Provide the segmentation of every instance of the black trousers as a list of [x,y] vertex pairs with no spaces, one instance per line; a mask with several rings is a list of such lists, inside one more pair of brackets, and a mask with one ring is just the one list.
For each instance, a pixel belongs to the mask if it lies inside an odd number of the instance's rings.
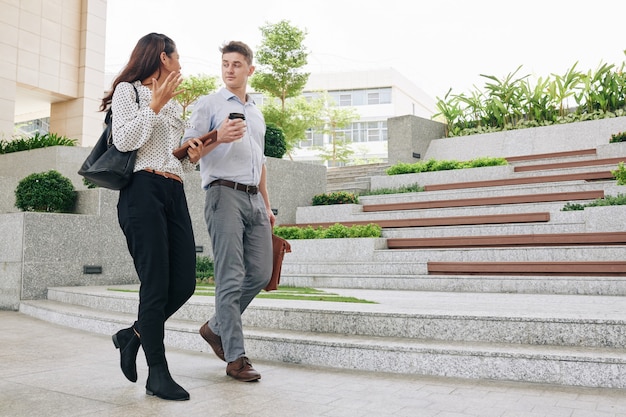
[[195,276],[196,260],[194,236],[183,185],[179,181],[143,171],[134,174],[131,184],[120,191],[118,206],[118,220],[123,231],[140,281],[138,319],[135,324],[145,353],[148,367],[165,362],[164,333],[164,322],[181,307],[194,293],[196,280]]

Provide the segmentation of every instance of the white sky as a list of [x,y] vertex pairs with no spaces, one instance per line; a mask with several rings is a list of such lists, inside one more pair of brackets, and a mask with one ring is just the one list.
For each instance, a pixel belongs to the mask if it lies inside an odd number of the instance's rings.
[[220,54],[218,48],[224,41],[237,40],[247,42],[255,51],[262,39],[260,26],[285,20],[308,33],[303,43],[310,53],[306,71],[315,73],[390,68],[394,68],[434,98],[443,98],[450,87],[457,94],[474,90],[474,86],[482,89],[488,80],[479,74],[493,75],[502,79],[522,65],[519,76],[531,74],[533,80],[555,73],[562,75],[578,61],[577,69],[585,72],[596,69],[602,63],[620,65],[625,62],[626,36],[624,32],[626,13],[626,0],[413,0],[244,0],[225,2],[200,0],[108,0],[107,23],[106,72],[116,74],[126,62],[132,49],[140,37],[150,32],[164,33],[176,42],[185,75],[207,74],[220,76]]

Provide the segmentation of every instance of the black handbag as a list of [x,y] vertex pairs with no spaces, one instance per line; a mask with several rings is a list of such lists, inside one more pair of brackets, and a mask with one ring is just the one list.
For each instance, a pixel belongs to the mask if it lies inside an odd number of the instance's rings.
[[[137,154],[137,150],[126,152],[122,152],[117,149],[113,143],[112,128],[112,110],[109,109],[105,118],[105,128],[93,149],[80,168],[78,174],[82,176],[90,182],[101,187],[115,190],[119,190],[125,187],[130,181],[132,177]],[[136,101],[139,106],[139,99],[136,87],[133,85],[136,95]]]

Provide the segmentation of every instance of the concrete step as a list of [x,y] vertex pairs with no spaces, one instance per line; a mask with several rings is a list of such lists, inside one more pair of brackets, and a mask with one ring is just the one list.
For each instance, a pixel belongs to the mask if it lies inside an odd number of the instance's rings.
[[[517,294],[463,294],[343,290],[338,293],[378,302],[374,304],[334,303],[256,299],[244,315],[247,354],[252,358],[349,369],[353,368],[398,373],[496,379],[584,386],[626,388],[626,355],[621,348],[626,342],[622,312],[626,306],[626,301],[620,297],[523,295]],[[23,301],[20,312],[51,322],[103,334],[112,334],[134,320],[136,303],[128,293],[121,296],[122,302],[117,304],[118,293],[101,299],[94,288],[82,303],[90,306],[51,300]],[[188,302],[189,307],[166,322],[166,346],[209,352],[209,346],[198,336],[198,329],[212,311],[211,297],[194,297]],[[81,298],[80,289],[51,289],[51,297],[56,292],[73,292],[74,301]],[[116,309],[124,305],[133,311],[108,311],[107,304]]]
[[317,272],[313,274],[297,274],[292,272],[282,275],[281,282],[285,286],[306,287],[318,287],[338,289],[422,291],[464,293],[505,293],[528,294],[595,295],[626,296],[626,278],[617,276],[568,275],[542,274],[535,272],[529,275],[502,271],[497,274],[483,274],[475,272],[464,274],[441,274],[428,272],[427,274],[388,274],[382,275],[358,273],[326,274]]

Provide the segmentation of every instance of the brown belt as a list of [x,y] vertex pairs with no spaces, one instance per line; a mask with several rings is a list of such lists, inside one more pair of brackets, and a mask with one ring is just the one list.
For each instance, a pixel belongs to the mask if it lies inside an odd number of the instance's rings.
[[178,176],[174,174],[167,172],[158,171],[150,168],[147,168],[143,170],[153,174],[162,176],[166,178],[175,180],[181,183],[183,183],[182,179]]
[[209,184],[209,188],[216,185],[220,185],[235,189],[237,190],[246,192],[253,195],[258,193],[258,187],[251,185],[247,185],[234,182],[227,180],[219,179],[215,180]]

